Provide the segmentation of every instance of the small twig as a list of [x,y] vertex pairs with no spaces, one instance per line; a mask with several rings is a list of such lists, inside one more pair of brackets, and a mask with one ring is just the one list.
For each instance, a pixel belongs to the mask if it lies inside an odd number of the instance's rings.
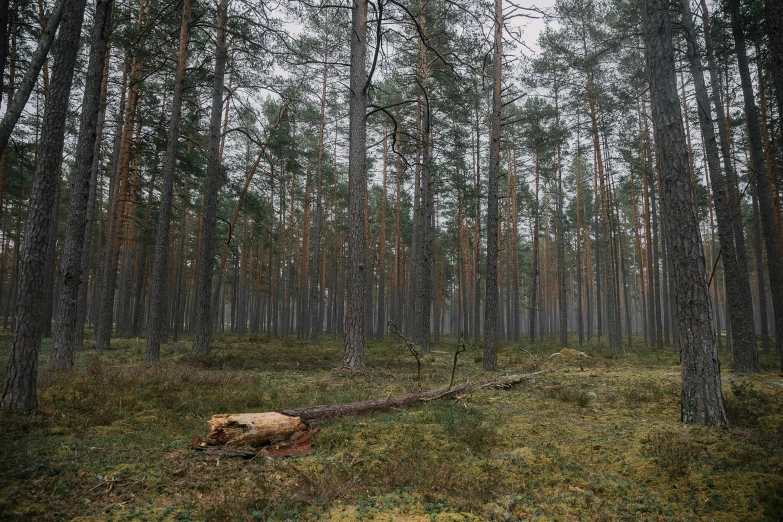
[[412,354],[415,357],[417,365],[417,379],[419,383],[419,386],[421,386],[421,365],[418,347],[415,343],[409,340],[399,329],[394,321],[388,320],[388,325],[391,332],[399,337],[403,340],[405,346]]
[[454,355],[453,365],[451,374],[451,378],[449,388],[452,388],[453,386],[457,364],[458,359],[458,355],[462,353],[468,349],[464,342],[464,338],[461,334],[460,341]]

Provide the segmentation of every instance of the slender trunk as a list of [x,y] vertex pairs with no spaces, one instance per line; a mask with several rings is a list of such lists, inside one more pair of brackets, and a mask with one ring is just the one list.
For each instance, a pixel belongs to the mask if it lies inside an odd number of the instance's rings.
[[318,158],[316,185],[316,196],[315,231],[313,235],[313,270],[311,275],[310,288],[311,323],[310,328],[310,345],[318,345],[323,322],[323,283],[320,284],[321,251],[322,245],[321,236],[323,232],[323,163],[324,150],[325,118],[328,71],[328,34],[324,46],[325,47],[323,61],[322,90],[321,97]]
[[[557,142],[557,207],[556,224],[557,246],[557,264],[558,270],[557,279],[559,310],[559,336],[561,346],[568,346],[568,307],[566,282],[565,255],[564,221],[563,210],[564,195],[562,181],[561,148],[560,138]],[[558,105],[557,86],[555,88],[555,106],[556,114],[555,131],[559,133],[559,125],[560,117]]]
[[167,147],[163,175],[163,182],[155,245],[149,312],[147,323],[146,362],[157,362],[160,357],[160,348],[166,316],[165,293],[168,286],[169,262],[169,247],[171,224],[174,178],[181,125],[183,95],[187,62],[187,51],[189,39],[189,27],[191,16],[191,0],[184,0],[180,33],[177,67],[173,92],[171,118],[169,122]]
[[388,136],[384,140],[381,198],[380,237],[378,250],[379,252],[378,272],[379,270],[378,283],[377,312],[377,324],[376,337],[380,339],[385,338],[386,324],[386,312],[385,303],[386,297],[385,293],[386,287],[386,265],[385,261],[386,241],[386,203],[387,165],[387,146]]
[[212,331],[212,314],[211,305],[215,247],[216,239],[218,195],[223,176],[220,161],[221,137],[221,119],[223,111],[223,98],[225,69],[227,56],[226,35],[228,0],[219,0],[216,33],[216,50],[214,66],[208,160],[204,190],[201,235],[200,264],[197,276],[198,300],[196,304],[196,317],[192,349],[193,355],[208,355],[209,351]]
[[576,257],[575,261],[576,267],[576,285],[577,289],[576,304],[576,312],[578,343],[581,347],[584,341],[583,301],[582,265],[581,238],[582,223],[581,200],[582,171],[581,146],[578,136],[577,141],[576,176],[576,227],[575,231],[576,251]]
[[364,366],[365,352],[364,311],[365,297],[365,281],[367,274],[364,233],[366,180],[366,130],[367,80],[365,59],[367,47],[367,20],[368,0],[353,0],[351,43],[349,157],[348,254],[348,271],[347,278],[348,306],[347,310],[343,362],[346,367],[359,368]]
[[540,179],[539,162],[539,153],[537,149],[535,152],[535,193],[532,238],[532,258],[531,281],[529,300],[529,326],[528,330],[530,342],[535,343],[536,325],[539,304],[537,300],[539,291],[539,223],[540,219],[539,204],[539,183]]

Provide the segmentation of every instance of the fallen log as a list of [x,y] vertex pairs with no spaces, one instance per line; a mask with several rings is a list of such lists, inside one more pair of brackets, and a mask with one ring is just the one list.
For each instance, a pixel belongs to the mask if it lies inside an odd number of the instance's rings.
[[547,372],[543,370],[534,373],[510,375],[494,381],[479,383],[465,383],[455,386],[406,394],[386,399],[365,400],[349,403],[285,409],[274,412],[213,415],[209,423],[211,429],[206,441],[208,445],[246,445],[257,446],[287,440],[295,439],[296,434],[307,431],[314,425],[336,417],[353,416],[385,411],[395,408],[403,408],[419,402],[459,396],[476,390],[494,388],[508,388]]
[[208,422],[211,430],[207,438],[208,443],[214,444],[259,445],[289,439],[296,433],[307,430],[307,426],[298,416],[285,414],[277,412],[267,412],[263,413],[219,414],[212,417]]

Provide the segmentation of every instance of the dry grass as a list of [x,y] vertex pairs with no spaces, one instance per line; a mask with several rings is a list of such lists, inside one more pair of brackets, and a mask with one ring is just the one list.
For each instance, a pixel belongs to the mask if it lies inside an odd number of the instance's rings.
[[[679,424],[679,373],[676,353],[638,348],[614,355],[588,345],[581,348],[592,356],[580,366],[548,357],[557,350],[554,344],[502,346],[499,367],[510,373],[551,368],[551,372],[511,390],[484,390],[458,400],[431,401],[408,410],[330,421],[315,435],[316,454],[290,460],[224,460],[188,451],[192,435],[205,433],[210,415],[385,397],[417,389],[415,361],[394,341],[369,343],[368,369],[358,372],[340,370],[341,344],[333,341],[317,348],[292,340],[279,342],[219,335],[211,357],[191,358],[187,342],[164,345],[162,365],[142,365],[143,340],[114,340],[112,350],[100,357],[87,350],[79,352],[76,374],[66,375],[47,372],[48,350],[45,346],[40,363],[39,410],[31,415],[0,413],[3,444],[0,448],[0,519],[39,520],[502,520],[780,520],[783,512],[783,377],[776,372],[741,378],[725,371],[724,395],[735,426],[727,431]],[[455,343],[446,340],[422,360],[422,388],[448,384]],[[477,352],[460,357],[456,381],[490,379],[475,360]],[[9,338],[0,336],[0,358],[7,359]]]

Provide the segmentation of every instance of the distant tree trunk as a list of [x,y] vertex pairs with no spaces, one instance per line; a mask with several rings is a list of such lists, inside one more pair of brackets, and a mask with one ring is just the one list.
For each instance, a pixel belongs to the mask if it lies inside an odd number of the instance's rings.
[[347,284],[348,296],[343,362],[345,366],[352,368],[364,367],[365,351],[364,319],[365,297],[365,280],[367,276],[367,264],[364,233],[365,220],[366,166],[366,130],[367,80],[365,59],[367,46],[367,0],[353,0],[351,43],[349,160],[348,251],[348,265]]
[[491,137],[489,156],[487,203],[487,262],[485,287],[486,291],[483,367],[485,371],[496,371],[497,362],[498,268],[498,183],[500,175],[500,158],[502,103],[502,48],[503,0],[495,0],[494,41],[493,66],[494,70],[492,109],[490,117]]
[[[404,248],[402,236],[401,223],[401,199],[403,175],[401,168],[400,154],[398,152],[396,161],[395,186],[395,245],[394,268],[394,291],[392,315],[393,320],[399,325],[403,320],[403,274],[402,265],[404,256],[402,250]],[[395,139],[399,144],[399,138]]]
[[519,283],[519,234],[518,223],[519,219],[518,212],[518,195],[516,150],[515,148],[513,153],[512,186],[511,190],[512,198],[512,255],[511,259],[512,265],[512,281],[511,285],[513,326],[513,342],[520,342],[521,330]]
[[533,217],[532,244],[532,261],[531,278],[529,300],[529,325],[528,330],[530,342],[534,343],[536,339],[536,320],[537,322],[539,304],[537,299],[539,294],[539,223],[540,219],[539,204],[540,159],[538,149],[535,152],[535,184]]
[[166,156],[163,173],[163,182],[155,245],[146,343],[146,362],[159,362],[161,344],[167,312],[165,293],[168,287],[169,261],[169,250],[174,180],[181,125],[183,95],[187,63],[187,51],[189,39],[189,27],[191,15],[191,0],[184,0],[183,6],[176,74],[173,91],[171,117],[169,123]]
[[[754,174],[767,255],[767,262],[774,313],[775,327],[775,342],[783,371],[783,266],[781,262],[780,249],[773,213],[769,184],[765,165],[758,109],[755,102],[752,80],[749,69],[742,18],[741,19],[739,0],[728,0],[732,28],[744,100],[749,143],[750,165]],[[757,355],[755,351],[743,355],[743,370],[750,372],[759,372]]]
[[643,332],[644,347],[648,347],[649,337],[647,314],[647,302],[645,282],[646,265],[643,258],[641,237],[639,231],[637,209],[638,204],[634,180],[633,179],[633,169],[631,169],[631,183],[632,191],[631,195],[632,217],[639,276],[638,288],[641,312],[641,320]]
[[[150,228],[150,222],[157,168],[153,168],[149,183],[145,214],[141,233],[138,242],[138,247],[135,265],[135,283],[134,298],[131,333],[132,337],[140,337],[145,314],[145,308],[147,285],[146,286],[147,278],[148,240],[145,236]],[[156,147],[153,164],[157,167],[159,163],[160,149]]]
[[204,191],[201,234],[200,264],[197,276],[198,300],[196,304],[196,317],[192,350],[193,355],[208,355],[211,340],[212,326],[212,314],[211,305],[217,218],[218,193],[223,176],[220,161],[221,137],[221,119],[223,111],[223,98],[225,69],[227,56],[226,35],[228,0],[219,0],[216,36],[216,50],[214,66],[208,161]]
[[[103,131],[105,122],[106,104],[110,59],[109,50],[110,44],[109,40],[107,47],[103,68],[99,110],[95,130],[96,136],[92,161],[90,168],[90,186],[88,194],[85,218],[84,237],[81,247],[81,257],[80,261],[82,281],[79,286],[78,294],[77,317],[73,343],[76,348],[82,348],[84,337],[84,328],[88,320],[87,300],[89,287],[88,280],[88,274],[90,267],[91,249],[95,232],[95,218],[96,196],[100,194],[98,206],[100,210],[103,193],[103,184],[98,188],[101,165],[101,146],[103,139]],[[100,285],[99,271],[96,267],[93,273],[93,286],[97,289]],[[97,300],[95,299],[90,302],[93,309]],[[85,103],[83,110],[87,107]],[[100,11],[96,11],[100,16]]]
[[[713,104],[716,112],[716,117],[719,134],[723,164],[726,176],[727,194],[727,202],[732,223],[737,263],[737,274],[740,288],[747,288],[748,290],[740,293],[740,297],[743,301],[743,308],[753,317],[753,303],[750,291],[749,272],[749,263],[747,258],[744,231],[737,180],[731,156],[730,132],[729,123],[721,98],[721,91],[719,73],[715,61],[710,32],[710,24],[709,11],[705,0],[701,0],[701,12],[704,29],[703,33],[710,77]],[[762,328],[762,345],[768,344],[768,335]],[[727,325],[727,333],[730,329],[730,321]],[[762,326],[767,322],[765,315]],[[727,345],[731,340],[727,335]]]
[[581,199],[582,171],[581,146],[578,135],[577,142],[576,173],[576,177],[575,181],[576,185],[576,227],[575,231],[576,251],[576,285],[577,289],[576,302],[576,312],[578,343],[581,347],[584,341],[583,295],[582,268],[581,234],[582,226]]
[[48,22],[42,32],[37,46],[29,60],[27,70],[12,99],[8,101],[5,114],[0,122],[0,156],[4,152],[18,120],[27,104],[30,95],[37,81],[38,76],[45,62],[61,21],[64,17],[64,13],[72,9],[72,0],[57,0],[53,6]]
[[480,343],[481,331],[481,278],[480,217],[481,209],[480,186],[480,142],[478,108],[478,104],[476,107],[475,134],[476,138],[475,149],[474,182],[474,196],[475,200],[474,227],[473,233],[474,239],[473,245],[474,261],[473,266],[474,270],[473,309],[473,339],[476,344]]
[[16,305],[16,320],[14,324],[11,350],[0,408],[9,410],[28,411],[37,407],[36,387],[38,354],[40,349],[42,329],[41,320],[42,311],[43,281],[41,277],[48,252],[50,227],[60,178],[60,167],[63,148],[67,110],[79,44],[86,0],[68,0],[62,25],[58,34],[57,50],[52,83],[45,111],[32,192],[28,206],[28,216],[24,237],[19,273],[19,290]]
[[[112,159],[113,173],[105,227],[106,233],[106,243],[102,268],[101,293],[98,314],[98,319],[95,329],[95,350],[101,352],[108,348],[114,320],[114,307],[120,248],[122,242],[125,214],[126,199],[129,183],[129,171],[128,167],[133,131],[133,118],[140,95],[141,61],[137,55],[132,60],[127,99],[115,144],[115,148]],[[143,13],[139,14],[139,26],[143,21]]]
[[386,199],[387,171],[388,135],[384,140],[382,179],[381,202],[380,233],[379,245],[378,282],[377,315],[377,322],[376,337],[382,340],[385,336],[386,326],[386,296],[385,292],[386,288],[386,265],[385,261],[386,241]]
[[[652,226],[652,243],[653,279],[654,321],[655,331],[656,347],[660,349],[664,348],[663,323],[663,300],[661,296],[661,278],[659,241],[658,204],[658,199],[655,193],[655,184],[653,181],[650,199],[651,204]],[[648,172],[652,173],[653,169],[651,167]],[[648,157],[652,156],[649,149]],[[650,178],[655,180],[655,175]]]
[[598,122],[596,111],[596,103],[593,84],[593,75],[590,71],[587,79],[593,134],[594,149],[596,154],[597,175],[599,184],[601,213],[601,234],[604,245],[606,256],[604,263],[606,268],[606,278],[607,316],[609,335],[609,346],[612,351],[616,351],[620,349],[622,343],[620,326],[617,313],[619,298],[616,291],[616,282],[612,251],[611,222],[611,216],[609,208],[609,196],[605,181],[604,167],[600,141]]
[[318,345],[323,322],[323,286],[320,282],[321,251],[322,245],[321,236],[323,232],[323,167],[326,101],[328,72],[328,35],[326,39],[323,61],[322,90],[320,114],[318,162],[317,166],[316,193],[315,232],[313,236],[313,270],[311,274],[310,289],[310,311],[311,315],[310,334],[310,345]]
[[[565,258],[564,215],[563,214],[564,194],[562,182],[561,141],[558,136],[557,145],[557,209],[556,224],[557,246],[557,264],[558,268],[557,279],[559,310],[559,336],[561,346],[568,347],[568,309],[566,279]],[[555,130],[559,133],[559,128],[560,114],[558,104],[558,93],[556,85],[555,90],[555,105],[556,115]]]
[[187,294],[187,284],[184,280],[184,272],[183,265],[187,256],[189,248],[186,241],[190,233],[189,222],[190,215],[189,208],[189,176],[186,171],[184,180],[181,216],[179,230],[179,236],[177,240],[178,245],[176,250],[177,254],[177,263],[175,269],[173,313],[172,337],[173,341],[177,341],[184,321],[183,312],[186,308],[185,306]]
[[738,271],[731,212],[727,195],[725,179],[720,169],[720,161],[711,108],[705,84],[697,38],[693,22],[689,0],[682,0],[682,21],[687,43],[687,54],[693,79],[701,131],[704,138],[708,170],[712,189],[725,277],[727,298],[732,326],[734,346],[735,371],[743,373],[758,371],[755,330],[753,322],[752,309],[746,309],[743,304],[751,300],[749,287],[746,273],[741,278]]
[[677,88],[671,27],[665,0],[641,0],[643,28],[645,36],[653,119],[658,147],[664,210],[665,227],[674,270],[681,351],[682,391],[682,422],[726,426],[730,423],[723,404],[719,365],[711,319],[712,313],[706,277],[703,251],[688,167],[687,153]]
[[415,315],[415,339],[421,349],[424,353],[429,353],[431,313],[433,298],[433,206],[434,200],[433,193],[434,185],[432,164],[431,125],[431,112],[428,88],[428,73],[426,63],[426,53],[424,53],[424,63],[420,67],[420,74],[419,83],[424,101],[421,108],[422,112],[422,124],[421,137],[422,161],[420,177],[420,201],[417,214],[418,226],[418,236],[416,258],[417,273]]

